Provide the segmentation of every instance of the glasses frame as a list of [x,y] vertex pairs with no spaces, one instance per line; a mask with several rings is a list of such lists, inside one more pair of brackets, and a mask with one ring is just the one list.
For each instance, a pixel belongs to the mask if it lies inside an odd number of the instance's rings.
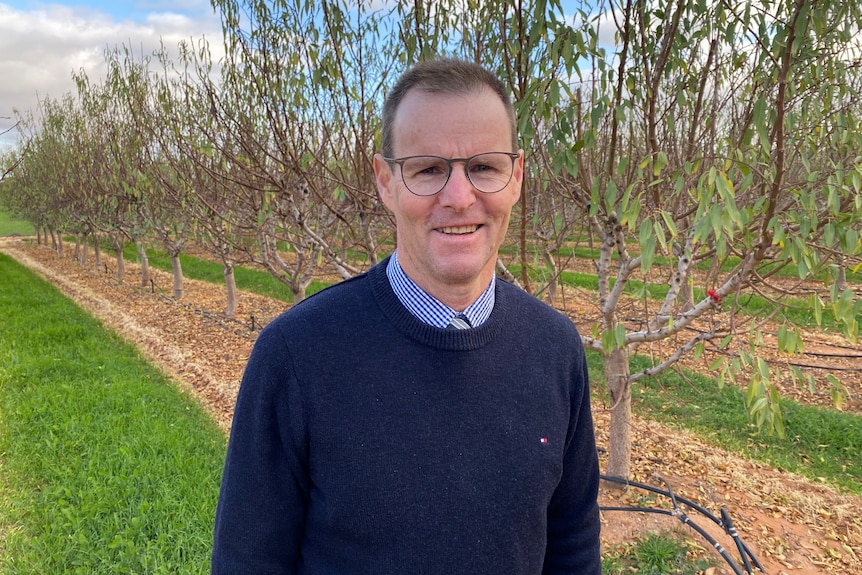
[[[514,171],[514,163],[521,156],[520,152],[513,152],[492,151],[488,152],[483,152],[469,157],[459,158],[445,158],[440,156],[425,154],[407,156],[396,158],[382,157],[389,164],[398,164],[401,180],[407,190],[419,197],[432,197],[440,193],[447,185],[453,171],[453,164],[459,162],[463,162],[465,176],[472,186],[478,191],[483,194],[493,194],[502,191],[511,181]],[[445,180],[440,188],[435,192],[431,194],[419,194],[411,189],[404,178],[403,167],[404,162],[416,158],[432,158],[442,160],[447,164],[448,172]],[[501,188],[492,192],[485,192],[477,187],[470,177],[467,167],[470,161],[478,157],[487,154],[502,154],[507,156],[511,159],[512,169],[508,180]]]

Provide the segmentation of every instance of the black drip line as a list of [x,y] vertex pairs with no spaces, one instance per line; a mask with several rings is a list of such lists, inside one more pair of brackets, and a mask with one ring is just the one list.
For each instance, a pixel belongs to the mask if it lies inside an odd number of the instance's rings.
[[601,474],[601,480],[617,483],[651,492],[669,498],[672,504],[673,509],[664,509],[648,507],[628,507],[600,506],[600,511],[614,511],[661,514],[675,517],[681,522],[694,530],[708,542],[721,556],[733,570],[736,575],[745,575],[740,569],[739,565],[722,546],[719,542],[691,519],[679,506],[681,504],[702,515],[716,524],[733,540],[740,557],[740,561],[748,575],[754,573],[752,563],[760,572],[765,573],[763,566],[740,537],[725,506],[721,507],[719,518],[697,503],[675,494],[667,481],[662,478],[668,489],[663,489],[618,477]]

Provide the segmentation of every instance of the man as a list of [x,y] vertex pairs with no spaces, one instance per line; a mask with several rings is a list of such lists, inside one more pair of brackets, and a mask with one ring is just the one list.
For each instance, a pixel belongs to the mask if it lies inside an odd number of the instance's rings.
[[514,113],[504,85],[482,67],[456,60],[439,60],[416,65],[399,80],[384,104],[382,153],[374,157],[374,168],[380,198],[396,217],[397,252],[364,274],[331,287],[293,307],[261,332],[248,364],[238,397],[216,521],[213,573],[376,574],[599,575],[598,463],[593,433],[585,358],[578,333],[568,319],[524,292],[494,277],[495,261],[523,180],[523,152],[517,149]]

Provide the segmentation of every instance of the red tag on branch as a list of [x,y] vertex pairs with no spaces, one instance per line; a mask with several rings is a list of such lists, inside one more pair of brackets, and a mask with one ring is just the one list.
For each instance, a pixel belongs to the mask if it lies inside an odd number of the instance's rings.
[[707,290],[707,292],[708,296],[716,303],[720,303],[721,299],[721,297],[715,290],[711,289]]

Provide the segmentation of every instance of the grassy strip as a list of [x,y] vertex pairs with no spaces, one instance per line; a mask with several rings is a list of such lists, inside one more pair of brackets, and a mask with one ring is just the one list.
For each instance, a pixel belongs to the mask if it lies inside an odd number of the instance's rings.
[[[800,327],[840,330],[832,310],[828,304],[823,307],[821,325],[817,326],[812,304],[809,300],[785,298],[783,309],[772,318],[777,322],[785,321]],[[662,284],[646,284],[638,280],[629,280],[625,290],[626,295],[641,299],[645,291],[648,298],[654,300],[663,300],[666,296],[669,286]],[[743,294],[737,303],[743,313],[754,317],[763,318],[772,312],[774,305],[765,299],[752,294]],[[596,275],[570,271],[561,271],[559,280],[565,285],[593,291],[598,291],[598,279]],[[547,281],[542,275],[545,271],[541,268],[535,268],[531,276],[536,282]],[[694,300],[698,301],[707,297],[706,290],[701,288],[694,288]],[[518,278],[520,273],[520,266],[512,265],[509,270]],[[610,285],[614,286],[615,278],[610,278]]]
[[[731,452],[819,481],[824,481],[856,495],[862,495],[862,416],[808,406],[786,399],[781,402],[787,438],[769,437],[759,433],[748,417],[742,391],[730,385],[720,389],[713,379],[688,372],[683,379],[678,373],[667,371],[655,377],[643,379],[632,387],[633,411],[639,415],[672,427],[686,429]],[[599,354],[588,352],[592,379],[601,382],[603,366]],[[632,360],[632,370],[637,371],[648,366],[647,358],[639,357]]]
[[0,483],[6,490],[0,502],[0,572],[7,574],[53,573],[208,573],[212,525],[225,448],[225,436],[192,398],[180,391],[134,349],[16,262],[0,253],[0,407]]
[[[592,261],[598,261],[602,251],[598,248],[591,248],[584,244],[586,237],[574,237],[569,239],[575,245],[562,245],[554,254],[559,260],[574,258]],[[720,269],[721,273],[729,273],[741,263],[741,258],[729,255],[722,263]],[[676,268],[677,259],[656,254],[653,266],[658,266]],[[790,278],[798,278],[798,269],[792,265],[788,265],[781,268],[777,273],[777,277]],[[831,282],[832,266],[825,266],[812,277],[826,283]],[[850,283],[859,283],[862,279],[862,270],[846,269],[847,279]],[[501,248],[501,253],[515,257],[520,253],[516,244],[507,244]],[[528,258],[536,262],[542,260],[542,255],[537,246],[529,247]],[[714,263],[711,258],[696,265],[695,269],[702,271],[709,271]],[[631,256],[638,256],[638,248],[630,249]],[[618,254],[614,251],[611,255],[612,260],[618,260]]]
[[30,223],[22,220],[18,220],[12,217],[6,212],[0,211],[0,237],[3,237],[15,235],[35,235],[35,227]]
[[[294,300],[290,289],[283,283],[266,271],[240,266],[235,266],[234,271],[235,281],[238,289],[290,303]],[[217,262],[200,258],[185,254],[179,254],[184,277],[224,285],[223,266]],[[169,255],[165,252],[153,249],[147,249],[147,256],[150,266],[171,273],[172,269]],[[135,245],[127,243],[124,247],[123,253],[126,259],[134,261],[139,260]],[[310,295],[324,288],[329,284],[314,280],[306,291],[306,295]],[[104,244],[103,251],[111,255],[115,253],[113,249]]]
[[[238,266],[234,270],[237,288],[290,303],[293,299],[287,286],[267,272]],[[187,255],[180,254],[184,277],[215,283],[224,283],[222,266],[215,262]],[[775,321],[785,320],[795,325],[812,328],[817,327],[810,301],[800,300],[785,300],[785,309],[774,317]],[[634,297],[643,297],[644,289],[650,299],[663,299],[669,289],[667,285],[649,284],[630,279],[626,293]],[[755,317],[764,317],[772,311],[772,304],[762,298],[752,295],[746,295],[738,302],[742,312]],[[594,291],[598,290],[598,278],[594,275],[568,271],[562,271],[559,277],[564,284]],[[171,271],[170,259],[166,253],[156,250],[147,250],[149,265],[167,272]],[[822,328],[838,329],[832,310],[827,306],[822,311]],[[136,261],[138,257],[134,244],[125,244],[124,257]],[[307,291],[307,296],[316,293],[329,284],[314,280]],[[706,289],[695,288],[694,295],[696,300],[706,298]],[[533,280],[540,281],[542,272],[541,268],[534,268]],[[517,277],[520,273],[520,266],[515,264],[509,268]],[[114,253],[106,244],[103,249],[107,252]]]

